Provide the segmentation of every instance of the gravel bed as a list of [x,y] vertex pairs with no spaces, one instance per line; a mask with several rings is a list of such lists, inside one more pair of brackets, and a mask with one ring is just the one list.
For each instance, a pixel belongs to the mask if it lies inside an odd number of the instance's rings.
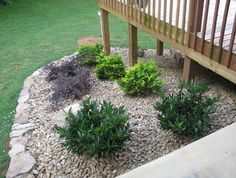
[[[51,84],[45,81],[48,71],[44,70],[34,82],[30,90],[30,97],[29,101],[31,116],[30,121],[35,124],[35,130],[27,135],[29,141],[26,147],[37,161],[36,167],[31,171],[31,175],[41,178],[50,177],[115,177],[173,151],[192,142],[195,140],[189,138],[176,136],[169,131],[162,130],[157,122],[156,116],[157,112],[153,109],[153,104],[160,99],[157,95],[144,98],[133,98],[125,96],[116,83],[108,81],[99,81],[94,78],[94,83],[91,90],[87,96],[100,101],[104,100],[108,100],[117,106],[124,105],[130,118],[129,122],[133,132],[133,136],[131,141],[126,142],[123,148],[120,152],[116,153],[107,159],[86,159],[82,156],[74,155],[61,146],[61,140],[55,130],[52,118],[56,111],[52,109],[49,99],[52,93]],[[235,85],[229,82],[206,69],[199,67],[199,75],[195,80],[209,83],[211,89],[208,94],[214,96],[219,96],[220,100],[214,120],[206,134],[211,133],[219,129],[236,121],[236,94]],[[164,71],[163,78],[165,81],[165,88],[166,92],[174,92],[177,87],[178,81],[182,76],[182,68],[170,54],[169,50],[165,50],[164,55],[159,57],[155,57],[155,50],[147,50],[143,60],[151,58],[156,58],[158,64]],[[122,55],[127,65],[127,49],[112,48],[112,53]],[[59,104],[58,110],[77,102],[68,99]],[[70,60],[68,57],[63,60]]]

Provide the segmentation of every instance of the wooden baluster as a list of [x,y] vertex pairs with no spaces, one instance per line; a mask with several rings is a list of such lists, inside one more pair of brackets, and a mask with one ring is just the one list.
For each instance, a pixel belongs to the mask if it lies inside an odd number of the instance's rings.
[[123,15],[126,16],[126,11],[125,0],[123,0]]
[[187,44],[189,48],[190,46],[190,40],[191,32],[193,32],[194,28],[193,29],[194,14],[194,10],[195,0],[190,0],[189,5],[189,10],[188,19],[188,23],[187,38]]
[[199,2],[200,4],[200,0],[197,0],[197,3],[195,3],[197,7],[196,8],[195,17],[198,18],[194,20],[194,30],[193,43],[193,47],[194,51],[196,48],[197,34],[199,26],[198,27],[199,23],[198,25],[199,21],[198,19],[199,15],[200,6]]
[[158,30],[160,33],[161,29],[161,0],[158,0]]
[[187,2],[187,0],[184,0],[183,6],[183,10],[182,25],[182,30],[181,43],[184,44],[185,29],[186,20],[185,16],[186,17]]
[[139,8],[139,22],[142,23],[142,13],[140,4],[140,0],[139,2],[139,6],[138,4]]
[[206,27],[207,23],[209,8],[209,4],[210,0],[206,0],[206,5],[204,13],[203,27],[202,31],[201,46],[200,52],[203,54],[204,50],[203,52],[204,49],[205,43],[205,41]]
[[155,21],[156,17],[155,18],[156,14],[156,0],[154,0],[153,3],[153,10],[152,8],[153,12],[152,14],[153,18],[152,25],[153,30],[157,29],[156,28],[156,19]]
[[130,1],[131,15],[132,20],[134,17],[133,11],[134,9],[133,10],[134,4],[134,0],[132,0]]
[[124,0],[124,15],[127,16],[126,12],[127,10],[126,11],[127,7],[126,4],[126,0]]
[[226,0],[226,2],[224,12],[222,24],[221,29],[220,35],[219,46],[219,51],[217,57],[218,59],[216,60],[220,63],[221,63],[222,49],[223,42],[225,30],[227,20],[230,3],[230,0]]
[[215,10],[213,20],[211,35],[210,43],[210,47],[209,54],[208,54],[211,59],[212,57],[213,47],[214,43],[215,33],[217,21],[218,12],[219,8],[220,0],[216,0],[216,2],[214,10]]
[[169,37],[172,38],[172,20],[173,6],[173,0],[170,0],[170,7],[169,12],[170,10],[169,19],[170,29],[169,33]]
[[148,27],[152,28],[151,27],[151,2],[152,1],[148,0],[148,25],[147,23]]
[[127,10],[126,14],[127,12],[127,16],[128,20],[130,17],[130,1],[132,0],[126,0],[127,2],[127,7],[126,12]]
[[143,20],[142,18],[143,24],[145,24],[146,12],[146,1],[144,0],[143,3],[143,18],[142,16]]
[[138,9],[136,4],[136,0],[134,2],[134,11],[135,9],[134,14],[134,18],[137,22],[138,21],[137,14],[137,9]]
[[175,26],[175,30],[176,28],[175,35],[175,39],[177,42],[178,30],[179,21],[180,7],[180,0],[177,0],[176,14],[176,19],[175,23],[176,21]]
[[230,66],[232,58],[232,52],[234,44],[236,32],[236,12],[235,14],[234,20],[231,36],[230,43],[228,53],[228,62],[227,67],[230,68]]
[[167,0],[164,0],[164,19],[163,17],[164,21],[163,19],[164,23],[164,32],[163,30],[164,33],[162,34],[166,35],[166,22],[167,24],[166,20],[167,6]]

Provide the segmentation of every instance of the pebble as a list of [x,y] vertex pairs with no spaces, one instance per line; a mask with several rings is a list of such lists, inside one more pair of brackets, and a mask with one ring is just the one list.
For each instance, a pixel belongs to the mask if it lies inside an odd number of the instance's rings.
[[[109,81],[99,81],[94,78],[94,84],[89,93],[86,97],[100,101],[104,100],[108,100],[116,106],[124,105],[130,118],[129,121],[132,131],[132,140],[125,142],[123,147],[119,152],[115,153],[108,158],[100,158],[102,159],[93,158],[90,160],[78,155],[73,154],[61,146],[62,140],[54,128],[54,124],[52,120],[56,113],[62,109],[75,103],[80,103],[81,101],[67,99],[60,103],[56,109],[51,106],[50,97],[53,93],[51,84],[44,80],[48,72],[45,68],[44,70],[40,70],[40,74],[35,77],[30,90],[30,97],[27,104],[30,106],[30,120],[34,125],[34,131],[27,134],[28,143],[26,145],[26,149],[30,151],[31,155],[34,155],[37,163],[31,173],[40,178],[49,177],[114,177],[160,157],[188,144],[194,141],[193,139],[184,137],[179,138],[171,132],[161,129],[156,119],[157,111],[154,111],[153,104],[160,100],[159,96],[152,96],[144,98],[134,98],[126,96],[120,89],[117,83]],[[199,75],[195,81],[210,83],[211,90],[208,93],[213,96],[219,96],[221,100],[217,107],[215,118],[206,133],[206,135],[211,133],[231,123],[236,121],[236,92],[235,87],[227,82],[222,82],[222,78],[216,79],[218,76],[205,69],[199,69]],[[182,78],[182,70],[178,63],[172,59],[171,55],[167,49],[164,53],[164,56],[158,57],[155,56],[155,50],[146,50],[143,60],[156,57],[158,65],[162,68],[164,72],[162,77],[165,81],[165,91],[174,92],[177,90],[178,82],[179,78]],[[126,66],[128,66],[128,50],[120,48],[113,48],[111,52],[123,56]],[[76,54],[54,62],[59,65],[66,61],[76,57]]]

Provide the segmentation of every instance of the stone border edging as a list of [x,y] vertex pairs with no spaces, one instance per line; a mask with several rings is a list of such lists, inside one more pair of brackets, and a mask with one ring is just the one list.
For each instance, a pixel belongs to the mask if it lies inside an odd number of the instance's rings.
[[[16,111],[14,121],[10,135],[10,141],[9,145],[11,149],[8,153],[10,157],[10,163],[6,174],[6,178],[30,178],[35,177],[31,174],[28,173],[34,168],[36,164],[36,160],[35,159],[25,148],[28,141],[27,137],[25,135],[29,132],[34,130],[34,124],[29,121],[30,114],[29,111],[30,105],[29,107],[28,101],[30,97],[30,93],[29,92],[32,85],[34,81],[34,78],[38,76],[45,68],[45,66],[38,69],[25,79],[24,84],[19,96],[18,100],[18,104],[16,108]],[[65,58],[72,57],[77,57],[78,52],[76,52],[71,55],[65,56],[58,60],[52,62],[54,62],[64,60]]]
[[41,70],[43,70],[43,68],[39,68],[41,69],[36,70],[33,74],[26,78],[18,100],[18,104],[16,108],[15,118],[11,133],[10,134],[10,145],[11,149],[8,153],[10,157],[11,160],[9,166],[6,176],[6,178],[20,177],[24,176],[25,177],[30,177],[29,173],[34,167],[36,163],[36,161],[32,155],[25,149],[26,145],[28,142],[28,140],[25,134],[33,130],[34,130],[34,124],[29,121],[30,114],[29,111],[29,104],[27,103],[29,99],[30,95],[29,96],[29,91],[33,83],[33,78],[40,74]]

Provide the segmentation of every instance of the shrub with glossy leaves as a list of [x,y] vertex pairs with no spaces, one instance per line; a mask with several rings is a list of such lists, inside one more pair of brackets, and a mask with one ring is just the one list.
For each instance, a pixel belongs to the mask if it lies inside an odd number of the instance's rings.
[[91,66],[96,65],[97,63],[97,57],[101,54],[103,49],[103,45],[98,43],[97,44],[92,46],[86,45],[81,45],[78,49],[78,57],[79,63],[84,65]]
[[166,95],[161,96],[163,102],[157,102],[153,107],[160,112],[158,115],[158,119],[162,128],[169,130],[171,130],[175,133],[184,135],[199,136],[203,133],[205,128],[208,126],[212,119],[209,115],[214,112],[215,107],[214,106],[218,99],[216,98],[210,98],[204,94],[209,90],[208,85],[199,83],[199,84],[191,82],[187,83],[181,80],[179,84],[179,90],[177,93]]
[[125,141],[130,138],[130,131],[128,122],[128,117],[125,113],[125,110],[123,106],[117,108],[110,103],[105,101],[100,105],[95,101],[89,100],[91,99],[87,99],[82,102],[82,109],[75,115],[69,112],[67,116],[67,126],[64,128],[57,128],[58,131],[61,137],[65,139],[63,145],[71,151],[75,153],[89,157],[95,156],[102,157],[109,155],[111,153],[120,149]]
[[156,64],[154,60],[150,60],[147,62],[141,62],[137,64],[132,67],[127,71],[125,76],[121,79],[117,81],[123,91],[128,95],[134,96],[145,95],[156,93],[158,93],[161,89],[164,83],[160,78],[162,71]]
[[97,63],[95,72],[97,77],[102,80],[115,80],[120,78],[124,76],[125,74],[125,67],[121,57],[119,56],[112,56],[114,55],[107,56],[103,56],[105,55],[98,57],[98,65]]

